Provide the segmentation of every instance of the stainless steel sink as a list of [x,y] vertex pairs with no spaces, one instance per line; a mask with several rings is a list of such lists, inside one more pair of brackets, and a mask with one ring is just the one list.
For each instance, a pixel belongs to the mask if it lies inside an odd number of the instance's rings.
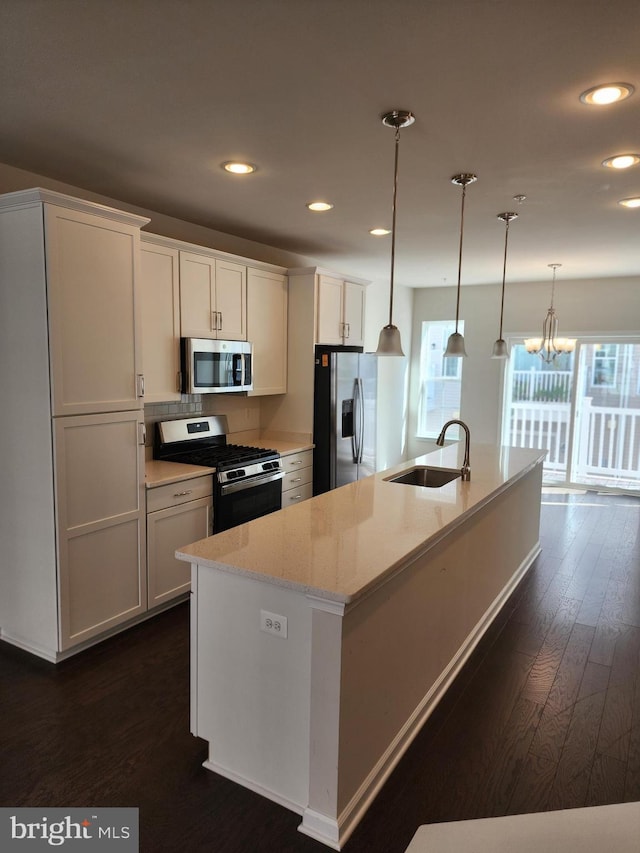
[[438,488],[443,486],[461,476],[461,470],[427,466],[415,466],[399,474],[385,479],[391,482],[399,483],[430,488]]

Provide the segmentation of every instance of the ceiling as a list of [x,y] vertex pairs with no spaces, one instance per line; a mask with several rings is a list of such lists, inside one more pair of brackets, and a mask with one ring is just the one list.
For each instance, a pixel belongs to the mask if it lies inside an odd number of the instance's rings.
[[[382,125],[380,115],[392,109],[411,109],[417,121],[401,132],[397,216],[396,282],[412,287],[457,283],[461,189],[449,181],[456,172],[474,172],[479,180],[467,188],[462,284],[501,282],[505,227],[496,214],[514,209],[520,216],[510,225],[507,281],[551,280],[547,263],[562,262],[559,278],[597,278],[640,274],[640,211],[621,208],[619,199],[640,194],[640,165],[622,172],[601,167],[604,157],[640,149],[640,2],[634,0],[286,0],[2,0],[0,11],[0,161],[110,197],[299,254],[335,270],[373,280],[389,278],[390,237],[372,238],[367,229],[390,224],[395,131]],[[579,93],[597,83],[630,82],[637,90],[629,100],[604,107],[584,106]],[[240,157],[259,166],[252,176],[234,177],[221,170],[220,163]],[[304,203],[319,198],[335,204],[329,213],[311,214]]]

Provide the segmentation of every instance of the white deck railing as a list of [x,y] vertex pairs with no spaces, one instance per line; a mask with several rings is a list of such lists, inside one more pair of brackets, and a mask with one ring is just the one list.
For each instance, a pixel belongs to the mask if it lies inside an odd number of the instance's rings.
[[543,466],[549,470],[564,470],[567,466],[567,455],[569,431],[570,403],[513,402],[511,408],[510,437],[509,445],[520,447],[547,449],[548,453]]
[[528,370],[517,370],[513,372],[512,392],[514,401],[522,402],[527,401],[552,402],[563,403],[570,401],[572,375],[572,371],[543,371],[532,368]]
[[604,476],[640,481],[640,409],[600,407],[591,405],[591,398],[584,398],[580,422],[581,423],[576,464],[577,474],[583,477]]
[[[571,479],[577,482],[587,482],[592,478],[621,479],[640,484],[640,409],[593,406],[590,398],[583,398],[579,420],[579,430],[576,440],[574,472]],[[570,403],[513,402],[511,408],[509,443],[513,446],[547,449],[548,453],[544,466],[547,471],[565,471],[568,467]]]

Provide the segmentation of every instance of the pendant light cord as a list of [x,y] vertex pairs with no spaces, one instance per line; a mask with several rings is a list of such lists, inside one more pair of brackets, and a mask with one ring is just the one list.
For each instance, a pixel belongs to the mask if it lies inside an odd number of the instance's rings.
[[507,257],[507,250],[509,230],[510,220],[508,217],[506,220],[505,245],[504,251],[503,272],[502,289],[500,318],[499,339],[502,339],[503,325],[503,316],[505,292],[506,267]]
[[393,188],[392,211],[392,228],[391,251],[390,288],[389,317],[389,325],[392,326],[394,283],[395,252],[396,230],[396,205],[398,177],[399,148],[400,132],[400,128],[396,126],[395,140],[394,177]]
[[552,279],[551,301],[550,305],[552,311],[553,310],[554,298],[556,275],[557,264],[553,264],[549,266],[551,266],[553,270]]
[[456,319],[455,332],[458,333],[459,310],[460,300],[461,276],[462,253],[463,245],[464,217],[464,212],[466,192],[467,183],[465,182],[463,186],[461,208],[461,222],[460,231],[459,254],[458,280],[457,285],[456,314]]

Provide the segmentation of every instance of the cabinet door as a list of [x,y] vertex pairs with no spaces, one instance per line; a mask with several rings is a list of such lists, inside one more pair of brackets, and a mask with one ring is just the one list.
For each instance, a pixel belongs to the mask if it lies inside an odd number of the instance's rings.
[[179,255],[180,277],[180,303],[181,333],[183,337],[216,338],[215,293],[215,259],[198,254],[180,251]]
[[150,513],[147,517],[148,607],[152,608],[190,591],[190,580],[191,564],[175,559],[175,551],[181,547],[204,538],[211,534],[212,506],[212,499],[209,497]]
[[215,292],[215,309],[217,313],[217,335],[218,339],[241,340],[247,340],[246,316],[247,292],[247,273],[246,266],[226,261],[216,260]]
[[316,342],[322,344],[343,344],[343,281],[338,279],[319,274],[317,288],[317,319]]
[[137,377],[139,336],[135,289],[139,266],[139,227],[45,203],[44,211],[50,346],[52,362],[52,407],[54,415],[130,410],[142,405]]
[[63,651],[142,613],[147,609],[145,554],[144,447],[142,411],[54,419],[54,433],[56,452],[55,469],[59,572],[60,646]]
[[286,276],[249,268],[247,282],[247,322],[248,340],[253,344],[253,390],[247,393],[252,396],[274,394],[284,394],[287,390],[287,314],[288,284]]
[[180,400],[180,385],[179,381],[180,359],[179,263],[178,251],[171,248],[141,242],[141,268],[140,287],[142,348],[145,383],[145,403],[151,403]]
[[356,346],[364,346],[364,331],[365,309],[366,290],[365,286],[354,282],[345,281],[343,294],[344,340],[345,344]]

